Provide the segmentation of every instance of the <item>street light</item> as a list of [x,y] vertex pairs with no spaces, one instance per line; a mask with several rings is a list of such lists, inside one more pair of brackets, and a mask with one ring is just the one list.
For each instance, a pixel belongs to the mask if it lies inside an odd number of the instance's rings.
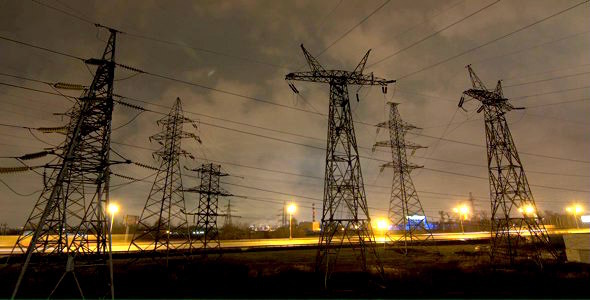
[[292,203],[287,207],[287,211],[289,214],[289,239],[292,239],[292,215],[295,213],[296,209],[296,205],[293,203]]
[[109,203],[107,210],[111,217],[110,227],[110,231],[112,232],[114,216],[119,210],[119,206],[115,203]]
[[379,218],[378,220],[377,218],[376,225],[378,226],[376,226],[379,231],[386,231],[388,229],[389,225],[389,223],[387,219],[385,218]]
[[534,206],[530,204],[528,204],[518,208],[518,210],[519,212],[526,216],[532,216],[537,217],[536,210]]
[[464,204],[457,207],[453,208],[453,211],[458,214],[459,214],[460,223],[462,232],[464,235],[464,231],[463,220],[467,218],[467,216],[469,213],[469,207]]
[[574,204],[571,206],[566,207],[566,211],[569,213],[573,214],[575,220],[576,226],[579,230],[579,225],[577,217],[577,215],[583,212],[584,210],[582,206],[578,204]]

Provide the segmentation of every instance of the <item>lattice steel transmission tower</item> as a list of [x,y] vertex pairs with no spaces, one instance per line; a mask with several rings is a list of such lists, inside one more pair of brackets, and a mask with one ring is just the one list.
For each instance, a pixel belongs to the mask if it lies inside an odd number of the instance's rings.
[[407,142],[405,137],[407,132],[418,128],[415,126],[403,121],[398,110],[398,103],[389,102],[389,120],[381,123],[377,124],[377,133],[381,127],[389,130],[390,140],[377,142],[373,147],[373,151],[378,147],[387,147],[391,149],[392,161],[381,166],[381,172],[386,168],[393,168],[393,180],[388,215],[389,221],[397,230],[401,231],[401,235],[394,229],[395,235],[390,231],[387,232],[387,238],[395,244],[401,241],[403,253],[407,254],[409,245],[414,245],[429,240],[434,241],[432,233],[429,227],[425,213],[415,188],[410,173],[414,169],[423,167],[408,162],[407,155],[408,148],[413,152],[424,147],[413,143]]
[[466,96],[481,102],[477,112],[484,112],[491,205],[491,260],[508,259],[512,264],[520,256],[532,254],[539,263],[543,249],[548,252],[555,258],[559,255],[551,245],[550,240],[542,220],[538,215],[538,211],[505,116],[507,112],[516,109],[523,109],[514,107],[503,94],[501,81],[498,81],[495,90],[489,90],[477,76],[469,64],[467,67],[473,88],[464,91],[458,106],[462,108],[465,101]]
[[[218,216],[226,216],[223,214],[218,214],[218,206],[219,197],[227,197],[232,195],[224,191],[220,185],[220,178],[230,175],[221,171],[221,165],[210,163],[208,164],[203,164],[200,168],[192,170],[199,173],[201,181],[199,186],[185,191],[190,192],[199,193],[199,202],[195,213],[189,213],[197,217],[197,221],[194,228],[196,238],[192,239],[191,249],[199,249],[204,250],[220,248],[219,235],[217,220]],[[231,206],[230,208],[228,214],[231,214]]]
[[[111,126],[113,106],[113,86],[115,63],[116,30],[109,29],[110,35],[102,57],[85,60],[85,64],[98,66],[93,81],[89,87],[77,101],[73,109],[68,113],[70,121],[66,128],[67,132],[65,141],[56,152],[59,158],[58,163],[46,166],[52,170],[43,190],[20,235],[13,250],[25,251],[25,261],[13,293],[15,297],[31,259],[34,253],[45,254],[55,254],[59,257],[67,256],[66,274],[72,274],[77,283],[74,271],[74,256],[84,254],[95,254],[91,256],[105,264],[110,250],[107,246],[109,229],[105,211],[108,201],[110,166],[113,162],[109,159]],[[111,273],[110,292],[113,297],[112,267],[111,263]],[[79,284],[78,289],[82,293]]]
[[185,202],[182,179],[180,161],[180,156],[194,158],[191,154],[181,149],[181,140],[185,138],[192,138],[200,142],[199,138],[196,134],[183,130],[183,124],[189,123],[196,128],[195,122],[183,116],[182,104],[180,98],[177,98],[170,112],[156,123],[162,127],[162,131],[150,137],[150,141],[155,141],[160,145],[160,149],[154,153],[160,165],[145,205],[140,216],[136,232],[128,249],[133,247],[143,252],[157,253],[165,250],[167,259],[171,250],[188,249],[191,243],[188,223],[185,208]]
[[[354,130],[348,91],[348,85],[380,85],[385,93],[387,85],[394,82],[375,77],[371,74],[362,74],[370,51],[370,49],[353,71],[335,70],[325,70],[313,56],[301,45],[303,52],[311,71],[291,73],[286,75],[286,80],[290,81],[295,80],[324,83],[328,83],[330,87],[328,130],[323,207],[321,222],[322,231],[320,237],[316,263],[318,270],[324,269],[326,281],[334,269],[338,254],[344,242],[359,248],[360,259],[363,270],[367,270],[367,255],[371,255],[377,263],[379,271],[383,270],[375,248],[375,239],[370,221],[363,181],[357,143]],[[294,88],[291,82],[290,87]]]
[[241,218],[241,216],[235,215],[232,213],[237,212],[236,210],[232,209],[232,206],[231,199],[228,199],[228,201],[223,210],[222,210],[224,218],[224,226],[232,226],[233,224],[233,218]]

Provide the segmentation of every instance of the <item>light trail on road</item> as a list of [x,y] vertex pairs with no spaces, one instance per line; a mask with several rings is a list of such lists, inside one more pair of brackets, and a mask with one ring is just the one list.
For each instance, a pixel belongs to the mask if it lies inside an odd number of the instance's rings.
[[[305,246],[311,246],[318,243],[318,237],[289,238],[260,239],[226,240],[219,241],[222,249],[240,249],[244,250],[255,249],[275,248],[279,249],[284,248],[295,248]],[[433,233],[434,241],[458,241],[485,240],[490,238],[490,232],[478,231],[480,232],[450,233]],[[129,248],[130,238],[126,241],[123,234],[113,234],[113,252],[127,252]],[[0,255],[10,254],[18,236],[0,236]],[[559,229],[549,230],[549,234],[561,234],[590,233],[590,228],[583,228],[581,229]],[[389,239],[382,235],[376,235],[376,243],[383,244]],[[139,242],[139,246],[143,248],[149,245],[149,241]],[[401,235],[390,235],[392,240],[397,240]],[[129,251],[134,252],[139,250],[133,246]],[[521,235],[528,235],[528,232],[522,232]]]

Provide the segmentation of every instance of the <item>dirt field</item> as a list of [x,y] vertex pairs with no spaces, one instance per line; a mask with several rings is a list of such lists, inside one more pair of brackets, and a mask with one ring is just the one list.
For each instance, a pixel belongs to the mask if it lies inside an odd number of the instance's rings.
[[[314,272],[316,250],[289,250],[258,252],[232,253],[204,258],[200,256],[170,258],[166,267],[166,260],[115,258],[115,298],[322,298],[326,297],[349,298],[448,298],[590,298],[590,266],[581,264],[554,264],[547,262],[542,270],[536,265],[525,263],[512,268],[502,268],[492,269],[487,254],[475,250],[476,245],[449,245],[413,250],[406,256],[391,250],[378,249],[385,268],[385,278],[381,278],[373,268],[369,275],[361,271],[351,249],[342,250],[337,268],[329,282],[328,289],[324,288],[322,276]],[[46,267],[34,268],[28,273],[18,297],[35,298],[46,298],[65,268],[53,269]],[[107,287],[98,283],[102,277],[106,283],[107,273],[95,274],[84,268],[77,268],[76,273],[86,297],[93,298],[104,294]],[[0,268],[0,298],[9,298],[17,276],[18,266],[8,265]],[[72,276],[66,276],[54,297],[79,297]]]

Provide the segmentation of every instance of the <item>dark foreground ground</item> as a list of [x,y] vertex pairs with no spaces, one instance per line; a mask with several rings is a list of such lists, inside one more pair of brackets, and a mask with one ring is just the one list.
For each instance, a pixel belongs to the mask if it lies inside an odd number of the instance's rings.
[[[475,250],[476,245],[447,245],[422,249],[417,249],[406,256],[390,250],[378,249],[385,267],[385,278],[381,279],[375,272],[368,274],[361,272],[351,249],[342,250],[339,260],[338,268],[329,282],[329,289],[324,289],[323,278],[314,272],[315,250],[289,250],[258,252],[230,253],[205,259],[198,255],[189,259],[182,257],[170,258],[166,267],[165,260],[155,261],[151,259],[134,260],[120,257],[115,259],[115,298],[322,298],[326,297],[349,298],[590,298],[590,265],[570,263],[560,264],[545,263],[543,270],[534,264],[523,263],[511,268],[491,268],[487,254]],[[45,266],[33,268],[27,275],[18,296],[26,298],[46,298],[63,273],[64,268],[52,269]],[[90,275],[89,268],[78,267],[76,273],[86,297],[93,298],[104,294],[107,273]],[[16,280],[18,265],[0,265],[0,298],[9,298]],[[79,298],[72,276],[67,275],[53,297]]]

